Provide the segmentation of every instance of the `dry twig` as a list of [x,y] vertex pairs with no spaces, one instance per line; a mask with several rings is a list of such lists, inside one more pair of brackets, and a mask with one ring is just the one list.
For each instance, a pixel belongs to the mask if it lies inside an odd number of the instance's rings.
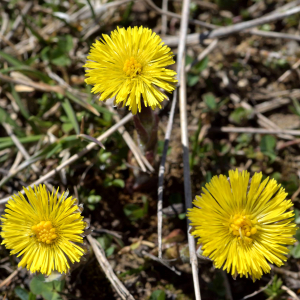
[[272,278],[267,284],[267,285],[252,293],[242,298],[242,300],[244,300],[252,297],[258,294],[267,289],[269,285],[271,285],[274,279],[274,277],[272,277]]
[[129,299],[130,300],[134,300],[134,298],[129,292],[123,284],[118,278],[115,274],[111,266],[106,258],[104,251],[101,246],[93,237],[89,235],[87,238],[89,242],[93,249],[95,255],[103,271],[113,286],[120,297],[125,300]]
[[54,92],[62,94],[65,94],[65,90],[60,86],[51,86],[47,84],[41,82],[39,83],[33,81],[29,81],[21,79],[15,79],[8,76],[4,75],[0,73],[0,79],[4,81],[12,83],[17,84],[28,86],[33,88],[39,91],[48,92]]
[[[274,13],[252,20],[244,22],[239,23],[232,25],[219,28],[199,34],[200,33],[195,33],[187,35],[186,40],[186,44],[197,44],[207,39],[224,37],[230,35],[247,30],[248,29],[271,22],[273,22],[295,14],[300,13],[300,5],[284,12]],[[164,37],[163,40],[166,44],[173,47],[178,46],[182,40],[178,37]]]
[[[135,143],[128,132],[126,130],[124,126],[120,126],[118,129],[119,132],[122,136],[130,149],[131,150],[143,172],[147,172],[146,165],[150,172],[154,172],[154,169],[146,158],[142,153],[140,149]],[[113,117],[116,122],[120,122],[120,118],[119,115],[114,113]],[[114,112],[114,109],[112,107],[108,107],[111,112]]]
[[292,73],[292,70],[296,70],[300,65],[300,59],[292,65],[291,70],[288,70],[280,76],[277,80],[278,82],[282,82],[288,78]]
[[[174,90],[172,103],[169,118],[165,135],[164,144],[159,170],[158,179],[158,200],[157,209],[158,225],[157,223],[158,229],[158,257],[162,259],[162,221],[163,215],[162,211],[163,205],[163,188],[165,167],[167,152],[171,134],[174,119],[175,111],[177,100],[177,89]],[[179,45],[177,59],[177,70],[176,68],[178,78],[180,78],[182,61],[184,55],[186,43],[187,29],[189,12],[185,5],[185,1],[182,10],[182,16],[180,30],[180,40],[182,41]]]
[[290,277],[294,279],[300,279],[300,272],[294,272],[286,270],[285,269],[276,267],[272,265],[270,265],[271,269],[275,272],[279,274],[284,275],[288,277]]
[[181,272],[177,270],[176,270],[174,266],[170,266],[168,262],[165,260],[161,258],[159,258],[143,250],[142,253],[144,256],[149,257],[149,258],[162,264],[168,268],[168,269],[172,270],[175,274],[180,275],[181,275]]
[[281,289],[286,291],[292,298],[292,299],[297,300],[299,300],[299,298],[296,294],[295,292],[294,292],[286,286],[284,284],[283,286],[282,284]]
[[17,275],[21,268],[20,266],[18,269],[17,269],[13,272],[4,280],[0,283],[0,288],[2,288],[4,286],[9,284],[13,278]]
[[[181,135],[181,139],[183,151],[183,161],[184,177],[184,181],[185,203],[186,209],[192,208],[192,197],[190,177],[189,154],[189,144],[187,122],[186,92],[186,80],[184,68],[185,64],[185,53],[182,59],[182,65],[180,77],[179,100],[180,113]],[[190,259],[191,267],[192,267],[193,279],[196,300],[201,300],[200,289],[200,285],[198,275],[198,262],[196,254],[195,241],[194,237],[191,235],[190,231],[191,227],[189,219],[187,217],[187,230]]]
[[296,35],[289,34],[285,33],[275,32],[269,31],[265,31],[254,29],[253,29],[248,32],[254,35],[265,37],[274,38],[286,39],[300,41],[300,36]]
[[[166,133],[162,158],[159,170],[158,199],[158,238],[159,254],[159,258],[162,258],[162,214],[163,188],[163,184],[166,155],[170,138],[173,123],[177,97],[177,90],[175,90],[173,96],[173,100]],[[184,100],[186,96],[184,71],[185,61],[185,53],[187,30],[189,11],[189,7],[190,1],[186,0],[183,2],[181,23],[180,32],[180,37],[181,43],[179,44],[177,60],[177,75],[183,85],[181,92],[184,96]],[[195,250],[195,241],[193,237],[188,233],[189,250],[190,254],[190,260],[192,268],[195,294],[196,299],[199,300],[201,299],[199,282],[198,275],[198,263]],[[190,187],[188,190],[187,184],[185,179],[186,207],[192,207],[191,198],[191,194]],[[186,150],[188,143],[183,142],[184,152],[188,151],[188,147]],[[190,180],[189,175],[189,170],[190,169],[186,170],[186,162],[184,166],[186,172],[188,172],[188,180]],[[183,129],[187,134],[187,123]],[[184,153],[184,160],[186,155]],[[186,119],[186,113],[185,115],[185,121]],[[188,231],[189,233],[189,226]]]
[[[161,32],[162,36],[165,36],[167,32],[167,16],[166,14],[162,14],[162,27]],[[165,12],[169,11],[168,10],[168,0],[163,0],[162,6],[162,10]]]
[[[283,135],[281,134],[287,135],[291,135],[300,136],[300,130],[280,130],[264,129],[260,128],[242,127],[222,127],[218,128],[216,127],[212,127],[208,130],[213,131],[225,132],[244,133],[263,134],[268,134]],[[196,127],[197,126],[189,127],[190,130],[191,128],[195,130],[197,129]]]

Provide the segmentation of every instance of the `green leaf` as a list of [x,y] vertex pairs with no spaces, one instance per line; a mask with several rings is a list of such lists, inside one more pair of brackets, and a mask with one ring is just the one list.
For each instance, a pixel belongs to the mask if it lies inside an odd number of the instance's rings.
[[42,292],[42,295],[44,299],[49,300],[62,300],[61,296],[58,293],[51,291],[44,290],[46,291]]
[[102,163],[106,162],[111,156],[113,154],[110,152],[106,152],[99,154],[99,158]]
[[69,66],[71,64],[71,60],[70,58],[66,56],[67,55],[63,53],[61,54],[56,54],[56,55],[52,60],[51,58],[51,63],[55,64],[57,66]]
[[40,56],[43,61],[50,61],[51,57],[50,59],[50,48],[51,50],[50,46],[47,46],[43,48],[40,53]]
[[33,278],[30,283],[30,288],[31,292],[37,295],[41,295],[44,292],[53,290],[52,289],[52,284],[46,283],[44,281],[45,279],[43,275],[41,273],[40,275],[33,277]]
[[196,75],[188,73],[187,76],[187,83],[189,87],[191,87],[197,84],[199,80],[199,76],[200,78],[199,74]]
[[274,152],[276,145],[276,138],[274,136],[270,135],[266,135],[262,137],[260,144],[260,148],[263,153],[265,152],[274,153]]
[[209,109],[213,110],[217,108],[217,105],[216,100],[213,94],[209,93],[202,95],[204,103],[206,104]]
[[300,214],[298,209],[294,209],[295,214],[294,218],[295,216],[295,222],[296,224],[300,224]]
[[298,228],[296,232],[295,237],[299,242],[300,240],[300,229]]
[[242,107],[238,107],[230,114],[229,119],[231,122],[239,125],[243,124],[248,119],[249,119],[252,114],[252,110],[247,110]]
[[92,204],[96,204],[100,202],[102,198],[100,195],[92,195],[88,196],[88,200],[87,198],[88,203]]
[[54,289],[59,292],[62,292],[65,286],[65,280],[56,280],[52,281],[53,283]]
[[125,186],[124,180],[120,179],[115,179],[112,181],[112,185],[117,187],[124,188]]
[[263,25],[262,25],[260,29],[263,31],[271,31],[272,29],[270,24],[265,24]]
[[73,40],[72,36],[68,34],[69,35],[61,36],[59,37],[58,46],[58,48],[66,53],[68,53],[71,49],[72,51],[73,45]]
[[164,291],[162,290],[157,290],[153,292],[152,293],[149,299],[150,300],[164,300],[166,299],[166,295]]
[[106,250],[111,246],[112,241],[112,237],[110,235],[106,234],[105,233],[102,237],[98,237],[97,240],[105,251]]
[[203,70],[207,68],[209,59],[208,60],[208,56],[206,56],[206,57],[197,63],[194,67],[199,73],[203,71]]
[[298,245],[292,248],[291,255],[295,258],[297,259],[300,258],[300,244],[298,244]]
[[64,133],[68,133],[73,129],[73,125],[70,123],[66,123],[62,124],[62,129]]
[[80,134],[80,129],[79,125],[77,121],[76,115],[68,99],[65,98],[63,103],[62,104],[63,107],[68,117],[68,118],[72,125],[76,133],[76,134]]
[[193,58],[191,56],[187,55],[186,54],[186,58],[185,61],[186,65],[192,64],[193,60]]
[[130,204],[126,204],[123,208],[124,213],[128,218],[129,220],[134,221],[135,221],[142,218],[146,215],[144,208],[141,208],[139,205],[131,203]]
[[178,216],[179,219],[182,220],[186,218],[186,214],[184,213],[180,213]]
[[60,281],[56,281],[46,282],[44,277],[41,273],[40,275],[36,276],[31,280],[30,285],[30,289],[34,294],[38,295],[42,295],[44,299],[49,300],[59,300],[63,299],[61,297],[55,290],[60,291],[64,288],[64,280]]
[[29,292],[29,299],[27,300],[36,300],[36,295],[31,292]]
[[108,257],[114,253],[116,247],[114,246],[110,246],[105,252],[107,257]]
[[26,290],[18,286],[14,289],[15,294],[22,300],[29,300],[29,292]]

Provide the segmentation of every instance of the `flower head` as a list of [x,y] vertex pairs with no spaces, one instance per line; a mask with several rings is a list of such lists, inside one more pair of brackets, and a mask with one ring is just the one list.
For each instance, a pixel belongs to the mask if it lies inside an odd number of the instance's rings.
[[249,275],[254,279],[260,279],[263,273],[270,273],[270,268],[268,262],[281,266],[286,259],[286,255],[289,251],[285,245],[291,245],[296,241],[293,237],[297,229],[293,219],[294,211],[286,211],[293,206],[291,201],[285,199],[287,194],[284,189],[277,184],[276,180],[268,178],[261,182],[263,173],[255,173],[251,180],[248,171],[240,172],[231,170],[229,174],[229,180],[223,175],[213,177],[210,183],[206,184],[202,196],[196,196],[194,203],[195,207],[189,210],[188,215],[194,228],[193,235],[200,238],[198,242],[202,244],[203,254],[213,260],[216,267],[230,272],[235,278],[239,273],[240,277]]
[[71,197],[66,198],[64,194],[58,198],[57,191],[50,194],[42,184],[37,187],[25,189],[24,190],[28,200],[20,193],[17,195],[13,195],[6,205],[5,214],[1,217],[2,225],[1,237],[6,248],[11,249],[11,254],[23,255],[23,256],[18,266],[25,267],[32,272],[40,272],[49,276],[53,270],[66,273],[70,267],[69,263],[78,262],[84,253],[83,248],[76,244],[83,242],[82,234],[86,225],[77,205],[77,200]]
[[174,64],[173,55],[169,47],[164,44],[159,36],[155,34],[152,30],[141,26],[132,28],[119,28],[111,33],[111,36],[103,35],[103,39],[97,40],[92,46],[88,58],[89,61],[83,66],[89,68],[86,72],[86,83],[94,86],[92,90],[93,93],[101,93],[100,100],[103,101],[115,97],[115,104],[122,103],[129,107],[133,114],[141,111],[141,96],[143,97],[144,105],[149,106],[153,109],[162,105],[159,103],[168,98],[158,89],[161,88],[168,92],[172,92],[175,88],[176,79],[175,81],[176,72],[165,68],[168,65]]

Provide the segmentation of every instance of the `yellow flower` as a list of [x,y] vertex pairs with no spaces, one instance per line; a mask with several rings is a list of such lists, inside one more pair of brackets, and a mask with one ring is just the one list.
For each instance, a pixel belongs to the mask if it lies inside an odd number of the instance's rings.
[[193,203],[196,207],[189,210],[188,215],[194,228],[193,235],[199,238],[198,242],[202,244],[203,255],[209,257],[217,268],[222,268],[236,277],[239,273],[240,277],[250,275],[253,280],[260,279],[263,273],[269,273],[271,269],[268,262],[281,266],[287,259],[285,255],[290,251],[284,245],[291,245],[296,241],[293,237],[297,229],[293,219],[294,211],[286,211],[293,206],[291,200],[285,200],[287,194],[284,189],[277,184],[276,180],[267,178],[262,182],[262,173],[255,173],[251,180],[248,171],[239,172],[231,170],[229,174],[229,180],[223,175],[213,177],[210,183],[206,185],[201,196],[197,196]]
[[134,114],[141,111],[141,97],[142,95],[145,106],[149,106],[153,109],[156,107],[162,108],[160,102],[168,98],[158,89],[161,88],[168,92],[172,92],[175,88],[176,80],[175,81],[176,72],[165,68],[167,66],[175,63],[170,48],[163,44],[162,39],[150,29],[141,27],[130,28],[119,28],[111,33],[111,36],[103,35],[103,39],[94,43],[87,58],[89,61],[83,66],[89,68],[86,72],[87,79],[85,80],[87,84],[94,85],[92,92],[101,94],[100,99],[102,101],[115,97],[115,104],[123,102],[123,106],[129,106],[129,110]]
[[66,273],[70,267],[69,263],[78,262],[84,253],[84,249],[75,243],[83,243],[82,234],[86,225],[80,212],[76,199],[63,195],[58,198],[57,194],[59,190],[50,194],[42,184],[37,187],[24,189],[28,200],[20,193],[17,195],[13,195],[6,205],[5,214],[1,217],[2,224],[1,226],[2,230],[1,234],[3,242],[7,249],[11,249],[10,255],[19,253],[18,256],[23,256],[18,266],[25,267],[32,272],[40,272],[49,276],[53,270]]

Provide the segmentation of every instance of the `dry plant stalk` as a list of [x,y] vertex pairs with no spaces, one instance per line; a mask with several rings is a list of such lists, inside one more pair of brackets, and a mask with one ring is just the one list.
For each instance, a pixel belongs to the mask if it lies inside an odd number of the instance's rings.
[[103,271],[113,286],[120,297],[125,300],[134,300],[134,298],[129,292],[123,284],[118,278],[115,274],[104,253],[104,251],[101,246],[92,236],[88,235],[87,238],[89,242],[93,249],[95,255]]
[[[173,94],[173,99],[165,137],[164,145],[161,162],[159,170],[158,195],[158,236],[159,258],[162,258],[162,218],[163,196],[163,186],[165,165],[168,146],[171,134],[172,126],[173,125],[177,96],[177,88]],[[186,0],[183,2],[181,23],[180,30],[180,34],[179,38],[181,42],[179,45],[177,59],[177,75],[183,85],[183,90],[180,92],[186,94],[185,85],[185,76],[181,74],[185,72],[184,68],[185,64],[185,55],[186,41],[189,12],[190,0]],[[190,254],[190,260],[192,268],[194,286],[195,296],[196,300],[201,300],[200,289],[198,274],[198,269],[194,238],[188,233],[189,250]],[[191,199],[191,195],[186,194],[191,193],[188,189],[185,180],[185,185],[186,201],[187,207],[191,207]],[[187,125],[181,129],[187,132]],[[185,164],[184,164],[185,168],[190,166]],[[184,152],[189,150],[184,148]],[[189,175],[189,168],[188,173]],[[189,233],[189,227],[188,230]]]

